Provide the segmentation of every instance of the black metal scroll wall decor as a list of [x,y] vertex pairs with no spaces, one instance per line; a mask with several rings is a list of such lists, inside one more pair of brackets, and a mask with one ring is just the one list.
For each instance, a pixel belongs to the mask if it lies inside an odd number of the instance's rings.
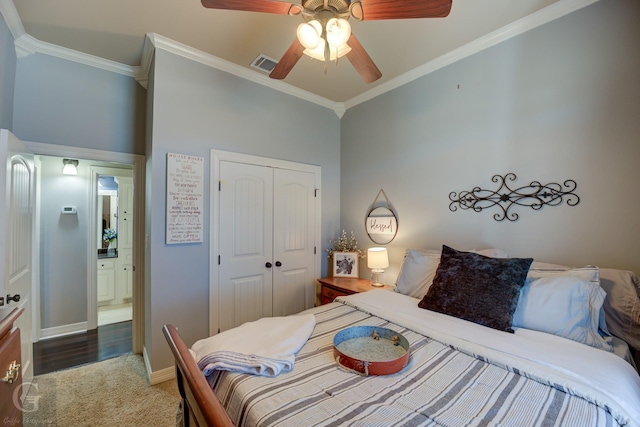
[[477,212],[494,207],[500,208],[502,212],[495,213],[493,216],[496,221],[502,221],[506,218],[510,221],[518,221],[519,215],[512,211],[513,206],[525,206],[530,207],[534,210],[541,210],[545,205],[554,206],[560,205],[566,200],[567,205],[574,206],[580,202],[580,198],[574,192],[577,186],[575,180],[566,180],[563,185],[556,183],[541,184],[537,181],[533,181],[528,185],[513,189],[508,185],[507,181],[516,181],[516,175],[508,172],[505,176],[494,175],[491,180],[499,185],[496,190],[489,190],[476,187],[469,191],[453,192],[449,194],[450,203],[449,210],[456,211],[459,207],[464,210],[471,209]]

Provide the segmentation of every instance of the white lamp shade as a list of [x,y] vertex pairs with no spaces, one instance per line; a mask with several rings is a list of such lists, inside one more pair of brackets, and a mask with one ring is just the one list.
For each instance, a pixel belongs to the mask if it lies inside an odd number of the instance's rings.
[[[325,54],[324,49],[325,43],[324,39],[321,38],[318,46],[314,49],[305,49],[303,53],[308,56],[314,59],[321,61],[325,61]],[[338,48],[334,47],[330,48],[330,60],[334,61],[338,58],[340,58],[345,55],[351,51],[351,47],[346,44]]]
[[313,50],[317,48],[321,41],[322,27],[320,22],[316,20],[312,20],[311,22],[305,23],[300,24],[297,28],[297,35],[298,39],[303,46],[307,49]]
[[349,24],[347,20],[339,18],[332,18],[327,22],[326,27],[326,34],[327,41],[331,47],[340,47],[347,43],[350,37],[351,33],[351,29]]
[[384,269],[389,267],[388,253],[386,248],[377,247],[368,249],[367,256],[367,264],[368,268],[373,269]]

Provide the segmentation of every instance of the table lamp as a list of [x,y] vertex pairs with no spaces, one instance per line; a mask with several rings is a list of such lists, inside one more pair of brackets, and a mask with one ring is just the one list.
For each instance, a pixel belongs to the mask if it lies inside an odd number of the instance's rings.
[[378,247],[373,248],[369,248],[367,252],[367,265],[371,270],[372,274],[371,276],[372,286],[377,287],[381,287],[385,285],[382,282],[382,278],[385,268],[389,267],[388,253],[386,248]]

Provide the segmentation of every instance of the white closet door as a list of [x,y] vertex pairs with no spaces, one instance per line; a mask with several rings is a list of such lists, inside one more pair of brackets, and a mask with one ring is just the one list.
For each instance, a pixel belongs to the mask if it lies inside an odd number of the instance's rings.
[[308,308],[313,307],[315,298],[314,274],[315,212],[315,177],[313,173],[282,169],[274,169],[274,215],[273,232],[274,256],[273,279],[273,316],[282,316],[296,313]]
[[218,303],[220,332],[244,323],[272,315],[272,268],[273,188],[273,169],[268,167],[222,161],[220,165],[220,202],[219,249],[220,258]]

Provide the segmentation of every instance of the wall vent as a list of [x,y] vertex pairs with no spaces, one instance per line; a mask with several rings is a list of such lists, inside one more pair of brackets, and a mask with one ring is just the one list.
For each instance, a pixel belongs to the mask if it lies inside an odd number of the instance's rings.
[[270,73],[274,69],[278,62],[277,61],[262,54],[260,54],[251,64],[252,67],[260,70],[266,73]]

